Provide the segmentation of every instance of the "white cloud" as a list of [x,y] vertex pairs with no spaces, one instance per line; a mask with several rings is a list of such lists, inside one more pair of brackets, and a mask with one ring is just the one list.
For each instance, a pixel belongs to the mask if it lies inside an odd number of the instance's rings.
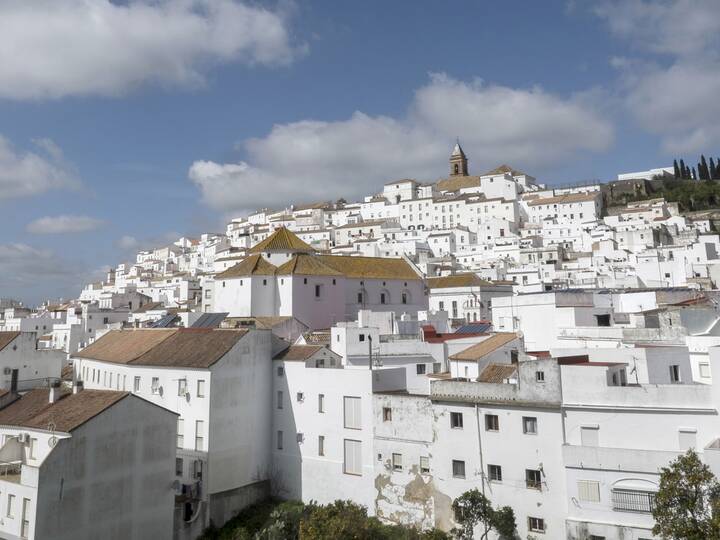
[[70,95],[118,95],[147,82],[187,85],[203,84],[205,68],[214,63],[241,62],[248,64],[278,65],[289,63],[302,49],[291,46],[286,14],[235,0],[132,0],[124,4],[103,0],[6,0],[0,3],[0,97],[19,99],[57,98]]
[[220,163],[204,160],[194,161],[189,170],[189,177],[200,189],[204,201],[212,207],[224,210],[236,210],[342,197],[355,197],[375,191],[386,181],[401,178],[435,179],[446,173],[447,158],[456,135],[460,137],[475,173],[505,162],[530,169],[556,164],[583,151],[601,151],[608,147],[613,138],[613,129],[609,122],[578,98],[563,99],[536,88],[526,90],[483,84],[479,81],[461,82],[440,74],[432,76],[429,83],[417,91],[406,115],[401,118],[368,115],[357,111],[347,120],[331,122],[309,120],[274,126],[268,137],[248,140],[242,143],[249,159],[236,163]]
[[139,245],[139,241],[135,237],[128,235],[123,235],[116,243],[117,247],[123,250],[131,250],[136,249]]
[[717,122],[720,112],[720,102],[717,98],[720,87],[720,3],[716,0],[668,0],[661,2],[649,2],[641,0],[603,1],[596,7],[596,13],[605,20],[613,33],[635,45],[642,52],[655,54],[658,58],[611,58],[611,64],[620,70],[622,77],[622,93],[627,109],[644,129],[660,136],[665,150],[672,154],[692,153],[715,150],[720,143],[720,127]]
[[64,159],[61,151],[57,145],[48,139],[34,141],[40,152],[22,152],[14,148],[12,144],[0,134],[0,199],[37,195],[53,189],[68,189],[77,188],[80,183],[74,170]]
[[35,220],[27,225],[27,231],[34,234],[53,234],[76,233],[85,232],[97,229],[104,224],[104,221],[94,218],[86,216],[66,215],[60,215],[58,216],[46,216]]

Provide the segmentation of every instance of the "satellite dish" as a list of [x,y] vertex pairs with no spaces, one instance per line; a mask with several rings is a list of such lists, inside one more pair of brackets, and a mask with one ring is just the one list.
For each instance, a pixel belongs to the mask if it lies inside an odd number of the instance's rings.
[[51,436],[48,440],[48,444],[50,448],[54,448],[56,445],[58,441],[58,438],[54,436]]

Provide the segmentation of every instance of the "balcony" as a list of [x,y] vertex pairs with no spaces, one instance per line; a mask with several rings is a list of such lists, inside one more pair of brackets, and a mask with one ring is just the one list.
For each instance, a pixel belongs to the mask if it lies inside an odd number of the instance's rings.
[[569,468],[608,470],[641,473],[659,474],[660,469],[679,456],[681,452],[667,451],[645,450],[634,449],[573,445],[562,446],[564,465]]

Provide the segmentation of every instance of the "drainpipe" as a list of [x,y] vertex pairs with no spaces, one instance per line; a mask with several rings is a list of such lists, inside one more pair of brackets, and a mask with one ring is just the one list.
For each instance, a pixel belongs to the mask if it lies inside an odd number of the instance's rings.
[[[477,403],[475,404],[476,420],[478,440],[478,449],[480,462],[481,472],[481,492],[484,498],[485,496],[485,471],[483,454],[482,450],[481,427],[479,413],[479,407]],[[487,521],[483,520],[484,532],[480,539],[486,539],[489,532],[489,527]]]
[[371,372],[373,370],[372,359],[372,335],[368,335],[368,348],[369,356],[368,354],[369,362],[369,368]]

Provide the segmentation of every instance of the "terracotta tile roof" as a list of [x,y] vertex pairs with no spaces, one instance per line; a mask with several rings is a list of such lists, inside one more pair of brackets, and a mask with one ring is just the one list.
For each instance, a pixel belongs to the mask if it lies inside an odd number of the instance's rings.
[[292,274],[305,275],[316,275],[339,276],[344,274],[324,263],[320,257],[306,254],[299,254],[294,256],[289,260],[277,268],[276,275],[288,275]]
[[349,278],[388,279],[420,280],[420,277],[404,259],[398,258],[363,257],[335,255],[316,255],[324,264],[334,269]]
[[0,351],[10,344],[14,339],[20,335],[20,332],[15,331],[15,332],[5,331],[0,333]]
[[321,345],[292,345],[273,357],[274,360],[295,361],[304,361],[310,358],[325,347]]
[[164,303],[160,302],[150,302],[144,304],[137,309],[132,312],[135,313],[144,313],[148,311],[165,309]]
[[592,193],[579,193],[556,196],[554,197],[534,199],[528,202],[528,206],[533,206],[553,204],[563,204],[592,201],[598,198],[598,192]]
[[475,273],[461,273],[463,274],[458,274],[441,277],[431,278],[426,279],[428,288],[433,289],[464,287],[470,287],[489,286],[493,284],[486,280],[481,279]]
[[208,368],[220,359],[235,346],[238,341],[247,334],[248,330],[240,329],[173,328],[175,329],[137,329],[110,331],[92,344],[74,355],[74,357],[85,358],[114,363],[140,365],[171,367]]
[[29,392],[0,411],[0,425],[6,425],[48,430],[52,428],[56,431],[65,432],[71,432],[122,399],[130,395],[129,392],[102,390],[84,390],[76,394],[68,393],[61,393],[59,400],[54,403],[49,403],[49,389],[36,389]]
[[249,251],[251,253],[257,253],[271,251],[295,251],[310,252],[314,251],[312,247],[303,241],[294,233],[284,227],[280,227],[274,233],[264,240],[252,247]]
[[478,378],[478,382],[491,383],[504,383],[507,379],[512,378],[517,374],[517,366],[513,364],[489,364],[483,370]]
[[475,361],[479,360],[488,354],[517,339],[517,334],[513,333],[496,333],[479,343],[475,344],[464,350],[449,357],[450,360],[471,361]]
[[252,275],[275,275],[276,267],[267,261],[260,255],[256,254],[245,258],[239,263],[216,275],[216,279],[222,279],[240,277],[244,277]]
[[445,191],[454,192],[465,188],[480,187],[480,176],[458,176],[456,177],[450,177],[437,182],[436,186],[439,191]]
[[489,176],[502,174],[509,173],[514,176],[526,175],[526,173],[517,170],[506,164],[503,164],[491,170],[481,176]]

